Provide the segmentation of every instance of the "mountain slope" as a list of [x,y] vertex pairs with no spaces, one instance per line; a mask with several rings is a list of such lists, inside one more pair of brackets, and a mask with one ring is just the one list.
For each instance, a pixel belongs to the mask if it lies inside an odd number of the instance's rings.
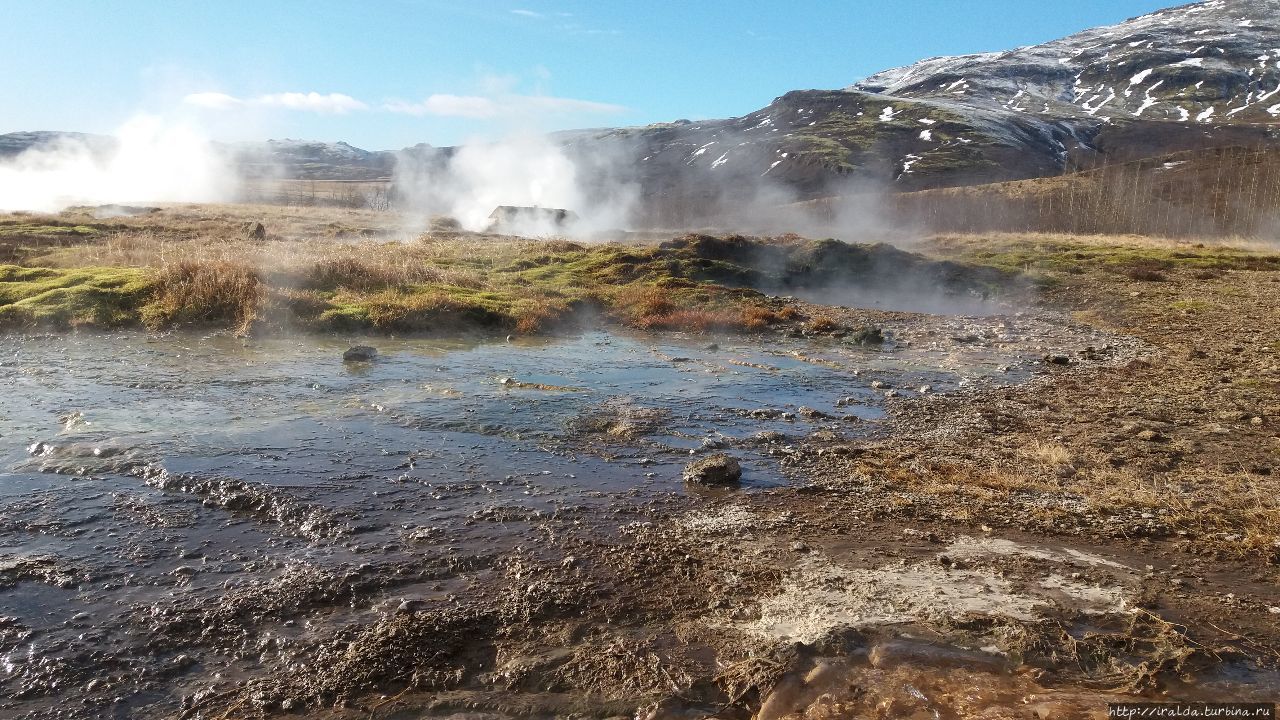
[[1276,0],[1210,0],[1151,13],[1115,25],[1091,29],[1059,40],[1006,52],[935,58],[878,73],[850,86],[848,90],[970,106],[1000,107],[1015,112],[1066,119],[1125,120],[1135,118],[1207,124],[1220,121],[1273,122],[1280,114],[1280,37],[1277,33],[1280,5]]
[[[707,209],[759,194],[762,177],[772,181],[769,186],[797,198],[816,197],[867,183],[909,190],[1045,176],[1101,162],[1222,145],[1256,146],[1274,144],[1280,111],[1280,0],[1211,0],[1164,10],[1039,45],[1004,52],[935,58],[875,74],[840,91],[789,92],[765,108],[742,118],[611,131],[575,140],[585,156],[603,146],[637,153],[637,176],[646,197],[680,199],[685,206]],[[685,208],[667,205],[666,214],[680,216]]]
[[[1037,45],[1006,51],[930,59],[877,73],[843,89],[790,91],[759,110],[738,118],[559,133],[552,137],[575,162],[589,201],[608,202],[624,188],[641,198],[639,224],[687,224],[790,202],[873,188],[908,191],[1049,176],[1098,164],[1210,147],[1280,145],[1280,0],[1210,0],[1160,11]],[[392,176],[435,176],[447,165],[454,149],[417,146],[396,153],[364,151],[342,143],[271,142],[228,147],[247,175],[318,179],[370,180]],[[0,156],[41,135],[0,136]]]

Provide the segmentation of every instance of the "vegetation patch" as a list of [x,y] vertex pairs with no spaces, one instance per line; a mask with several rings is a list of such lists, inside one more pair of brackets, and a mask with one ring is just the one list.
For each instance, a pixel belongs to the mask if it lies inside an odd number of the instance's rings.
[[[612,243],[588,244],[452,232],[432,233],[404,241],[339,242],[287,214],[279,222],[247,205],[222,218],[217,207],[200,206],[119,219],[120,227],[54,246],[24,246],[23,266],[12,266],[0,306],[6,325],[58,327],[140,324],[155,330],[192,325],[248,332],[290,327],[327,332],[452,333],[471,331],[529,334],[547,332],[592,318],[645,330],[704,332],[760,332],[783,326],[834,333],[834,322],[806,315],[782,295],[837,286],[868,290],[897,288],[904,282],[965,292],[1017,283],[1015,272],[949,260],[935,261],[882,244],[859,245],[789,236],[769,238],[688,234],[656,245]],[[23,223],[76,231],[75,218],[22,217]],[[266,233],[246,234],[246,212],[268,225]]]
[[135,323],[139,320],[141,307],[151,294],[151,281],[146,271],[134,268],[98,268],[90,267],[62,270],[43,268],[26,268],[10,265],[0,265],[0,326],[12,328],[44,326],[63,328],[83,326],[111,327]]

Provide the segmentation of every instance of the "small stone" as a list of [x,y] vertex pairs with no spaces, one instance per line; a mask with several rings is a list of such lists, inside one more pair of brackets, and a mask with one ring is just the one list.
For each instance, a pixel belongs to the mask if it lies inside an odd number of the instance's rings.
[[424,609],[425,605],[424,601],[416,599],[403,599],[396,608],[396,612],[401,614],[417,612]]
[[796,541],[791,544],[791,550],[795,552],[806,553],[810,551],[810,547],[802,541]]
[[350,348],[344,352],[343,357],[344,362],[369,362],[376,358],[378,353],[375,347],[359,345]]
[[708,485],[728,485],[737,483],[741,477],[741,467],[737,460],[725,454],[716,454],[689,463],[683,473],[685,481]]

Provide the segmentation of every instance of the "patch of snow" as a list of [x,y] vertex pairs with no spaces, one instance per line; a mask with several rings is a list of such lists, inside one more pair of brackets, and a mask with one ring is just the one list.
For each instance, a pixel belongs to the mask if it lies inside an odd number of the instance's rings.
[[927,141],[932,141],[932,131],[927,129],[920,132],[919,139]]
[[895,114],[895,110],[893,106],[886,106],[882,111],[878,117],[878,120],[882,122],[887,122],[892,120]]
[[781,160],[776,160],[770,165],[768,169],[762,173],[761,172],[761,177],[768,174],[768,173],[783,161]]
[[922,159],[922,156],[911,154],[907,154],[902,161],[902,174],[906,174],[911,172],[911,167],[917,162]]
[[[1116,93],[1113,89],[1108,96],[1095,106],[1090,107],[1088,103],[1083,104],[1082,107],[1089,115],[1095,115],[1100,109],[1106,105],[1116,97]],[[1096,94],[1091,100],[1097,98]]]
[[1280,104],[1276,104],[1267,108],[1266,111],[1273,116],[1280,116]]
[[1211,106],[1205,110],[1198,114],[1195,118],[1197,122],[1204,122],[1210,119],[1213,115],[1215,111],[1215,107]]
[[1151,92],[1160,86],[1164,82],[1162,80],[1155,83],[1144,91],[1144,103],[1132,114],[1136,117],[1140,116],[1145,110],[1158,102],[1156,98],[1152,97]]
[[1203,67],[1204,58],[1188,58],[1171,65],[1171,67]]
[[723,164],[727,161],[728,151],[727,151],[714,161],[711,165],[711,169],[714,169]]
[[918,121],[922,124],[931,125],[935,124],[935,120],[927,118],[923,118]]
[[1170,169],[1184,164],[1188,161],[1170,161],[1172,162],[1167,162],[1162,165],[1162,169]]
[[1177,107],[1178,111],[1180,112],[1180,116],[1179,121],[1186,122],[1190,117],[1189,111],[1183,107]]
[[1153,72],[1153,68],[1148,68],[1137,73],[1131,77],[1129,85],[1132,86],[1142,82]]

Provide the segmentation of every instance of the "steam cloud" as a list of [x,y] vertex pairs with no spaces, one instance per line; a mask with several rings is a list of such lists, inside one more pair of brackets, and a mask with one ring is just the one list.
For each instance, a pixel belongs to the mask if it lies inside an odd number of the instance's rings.
[[406,211],[421,215],[443,214],[457,219],[467,230],[484,231],[490,224],[489,215],[497,206],[506,205],[569,209],[578,214],[580,220],[567,227],[557,225],[547,218],[529,218],[518,227],[503,230],[529,236],[564,235],[582,236],[627,225],[638,197],[638,187],[626,182],[596,183],[596,173],[583,172],[592,164],[613,162],[613,158],[571,158],[562,147],[543,134],[524,133],[495,142],[465,144],[448,156],[405,153],[398,158],[394,181],[399,203]]
[[139,115],[119,127],[111,143],[97,148],[87,141],[71,138],[32,148],[0,164],[0,211],[54,212],[76,204],[93,205],[132,202],[220,202],[234,199],[239,185],[234,167],[194,127],[166,122],[157,116]]

